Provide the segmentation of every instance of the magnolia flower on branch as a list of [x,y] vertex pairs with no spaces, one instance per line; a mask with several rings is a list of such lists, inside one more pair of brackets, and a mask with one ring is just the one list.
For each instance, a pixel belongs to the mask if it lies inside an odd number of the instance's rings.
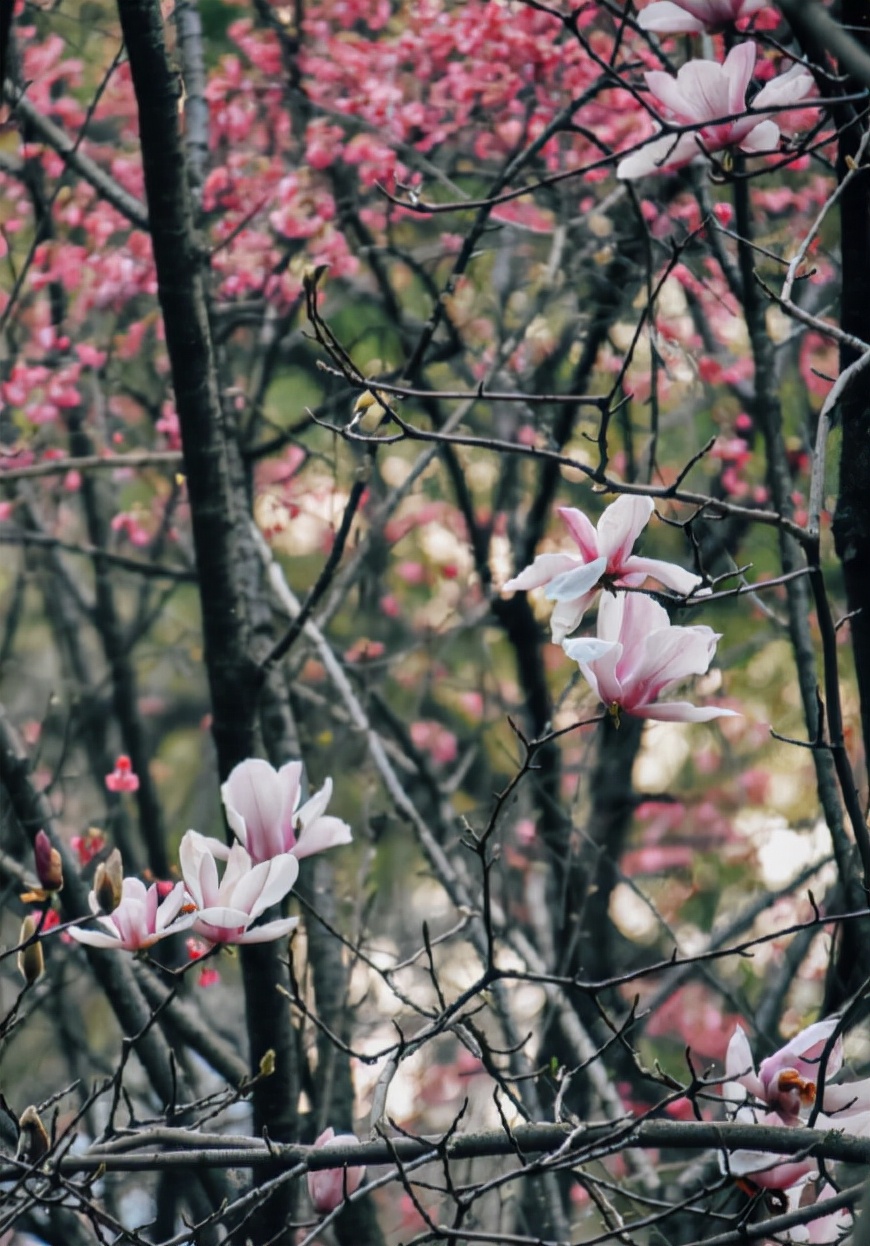
[[192,927],[194,933],[210,943],[240,944],[271,941],[286,936],[299,923],[296,917],[273,920],[261,926],[252,925],[267,909],[283,900],[295,884],[299,867],[296,857],[288,853],[255,865],[242,844],[236,844],[226,852],[224,874],[219,878],[217,860],[224,859],[222,844],[189,829],[181,840],[180,863],[184,883],[196,907]]
[[562,506],[558,511],[580,553],[539,554],[532,564],[503,585],[503,591],[524,590],[546,586],[546,597],[556,603],[551,620],[553,641],[559,643],[579,626],[585,612],[602,586],[615,587],[637,587],[650,577],[677,593],[687,596],[701,584],[700,577],[673,563],[631,554],[633,547],[654,512],[654,504],[649,497],[622,495],[605,509],[595,527],[582,511]]
[[[346,1198],[357,1190],[365,1176],[365,1166],[348,1166],[308,1171],[307,1182],[310,1199],[314,1208],[319,1214],[324,1215],[334,1211]],[[316,1140],[314,1144],[315,1148],[344,1147],[348,1145],[359,1145],[358,1139],[353,1134],[344,1134],[336,1135],[333,1127],[328,1127]]]
[[748,153],[774,151],[779,145],[780,127],[764,109],[777,109],[801,103],[813,88],[813,77],[799,64],[766,84],[752,100],[751,111],[747,111],[746,93],[752,79],[757,53],[756,45],[748,40],[731,49],[723,64],[705,59],[692,59],[682,66],[675,77],[663,71],[650,71],[645,74],[653,105],[664,120],[680,127],[693,127],[685,132],[657,137],[623,159],[617,167],[617,178],[630,180],[667,169],[681,168],[699,155],[734,147]]
[[[843,1045],[841,1036],[830,1044],[840,1020],[831,1017],[806,1028],[760,1064],[756,1071],[750,1046],[743,1028],[738,1025],[728,1045],[725,1062],[726,1081],[722,1092],[728,1103],[738,1105],[732,1117],[736,1122],[794,1128],[805,1125],[812,1112],[819,1131],[841,1130],[864,1138],[870,1130],[870,1081],[828,1085],[828,1078],[836,1076],[843,1067]],[[735,1176],[746,1177],[761,1188],[785,1190],[802,1185],[819,1170],[816,1160],[797,1156],[788,1160],[772,1152],[740,1149],[728,1156],[727,1168]],[[843,1223],[842,1216],[825,1225],[819,1223],[819,1238],[810,1235],[809,1240],[828,1241],[825,1233]],[[819,1102],[818,1086],[822,1061],[829,1047],[824,1071],[825,1083]]]
[[[756,1073],[750,1046],[744,1030],[738,1025],[729,1043],[725,1062],[728,1098],[750,1096],[777,1114],[785,1124],[796,1125],[816,1104],[820,1065],[825,1050],[839,1023],[839,1018],[833,1017],[807,1027],[772,1055],[761,1062]],[[819,1107],[829,1126],[864,1135],[870,1122],[870,1079],[832,1085],[828,1082],[841,1072],[843,1064],[843,1041],[838,1035],[825,1062],[825,1083]]]
[[157,883],[147,887],[137,878],[123,878],[120,901],[110,914],[106,915],[95,892],[91,891],[89,898],[90,906],[102,929],[98,930],[75,928],[69,930],[70,937],[83,944],[94,947],[135,952],[150,947],[161,939],[189,928],[194,920],[194,913],[184,912],[185,892],[184,883],[177,883],[161,903]]
[[599,606],[596,638],[565,640],[562,645],[568,656],[579,663],[582,674],[601,701],[612,711],[620,710],[638,717],[670,721],[707,721],[717,717],[735,715],[735,711],[719,707],[701,707],[680,701],[661,703],[659,698],[673,686],[691,676],[706,673],[714,655],[719,636],[706,626],[672,626],[665,610],[651,598],[641,593],[604,593]]
[[638,16],[638,23],[643,30],[660,34],[713,32],[755,14],[766,6],[766,0],[657,0],[645,8]]
[[277,771],[263,759],[247,759],[235,767],[221,789],[227,820],[234,833],[255,863],[264,862],[285,853],[291,853],[299,859],[352,841],[351,828],[341,819],[324,813],[332,794],[332,780],[327,778],[322,788],[307,801],[301,804],[302,762],[292,760]]

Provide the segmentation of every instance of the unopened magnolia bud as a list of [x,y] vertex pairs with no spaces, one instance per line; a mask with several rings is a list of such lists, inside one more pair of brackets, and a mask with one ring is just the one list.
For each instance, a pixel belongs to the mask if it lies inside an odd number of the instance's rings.
[[[347,1166],[336,1168],[308,1171],[307,1178],[309,1196],[316,1212],[322,1216],[335,1210],[344,1200],[358,1189],[365,1175],[365,1166]],[[335,1135],[334,1130],[330,1127],[317,1138],[314,1145],[318,1150],[331,1144],[339,1146],[358,1144],[359,1140],[352,1134]]]
[[49,838],[44,830],[39,830],[35,838],[34,847],[35,868],[41,887],[47,891],[57,891],[63,888],[63,874],[61,857],[57,849],[53,847]]
[[50,1142],[48,1134],[35,1107],[31,1105],[24,1110],[18,1122],[20,1131],[16,1157],[20,1162],[30,1165],[38,1163],[49,1150]]
[[19,950],[17,958],[18,968],[26,984],[30,987],[37,982],[44,972],[44,959],[41,944],[38,939],[29,943],[37,932],[37,924],[34,918],[29,915],[23,920],[19,934],[19,943],[28,945]]
[[118,906],[122,900],[123,869],[120,851],[116,847],[110,854],[108,858],[97,867],[94,879],[94,895],[101,911],[106,914],[113,912]]

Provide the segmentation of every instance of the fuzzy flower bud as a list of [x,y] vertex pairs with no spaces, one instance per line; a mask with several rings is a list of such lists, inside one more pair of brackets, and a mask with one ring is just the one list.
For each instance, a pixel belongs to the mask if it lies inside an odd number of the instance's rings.
[[111,913],[117,908],[121,901],[123,893],[123,869],[120,851],[116,847],[104,862],[97,867],[94,878],[94,893],[100,909],[105,914]]
[[19,1137],[16,1158],[19,1162],[29,1165],[33,1165],[39,1162],[48,1151],[50,1147],[50,1140],[47,1132],[35,1107],[31,1105],[26,1107],[19,1120]]
[[49,838],[44,830],[39,830],[35,838],[34,847],[35,868],[40,883],[43,889],[48,892],[61,890],[63,886],[63,874],[61,857],[57,849],[53,847]]
[[17,961],[18,968],[27,986],[32,986],[37,982],[44,972],[44,959],[41,945],[38,939],[29,943],[37,932],[37,921],[29,915],[23,919],[19,934],[19,944],[28,944],[18,952]]

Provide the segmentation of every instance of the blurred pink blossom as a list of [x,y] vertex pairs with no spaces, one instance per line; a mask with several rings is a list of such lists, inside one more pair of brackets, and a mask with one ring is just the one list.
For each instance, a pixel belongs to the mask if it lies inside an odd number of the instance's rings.
[[674,564],[631,554],[632,548],[653,514],[654,506],[649,497],[623,495],[607,507],[595,527],[583,512],[574,508],[559,508],[559,512],[580,553],[538,554],[533,563],[503,585],[503,591],[526,590],[546,585],[546,597],[556,603],[551,620],[553,640],[558,643],[579,626],[585,612],[602,586],[637,587],[650,576],[675,592],[686,595],[698,587],[701,578]]
[[[350,1195],[358,1189],[365,1175],[365,1168],[357,1165],[338,1168],[324,1169],[307,1172],[307,1181],[309,1194],[314,1210],[323,1215],[333,1212]],[[358,1139],[352,1134],[336,1134],[330,1126],[314,1142],[315,1148],[327,1148],[331,1145],[344,1146],[358,1144]]]
[[720,637],[707,626],[672,626],[665,610],[651,598],[639,593],[604,593],[599,607],[596,639],[575,639],[562,642],[566,654],[578,663],[585,678],[604,705],[642,718],[700,722],[723,716],[733,716],[735,711],[720,707],[699,707],[686,702],[660,702],[661,695],[690,676],[707,673]]
[[133,792],[137,791],[140,785],[140,780],[133,770],[131,759],[126,755],[122,754],[117,757],[114,771],[105,777],[105,787],[112,792],[128,791]]
[[780,127],[763,109],[798,104],[813,88],[813,78],[807,70],[798,64],[766,84],[752,100],[751,111],[746,110],[746,93],[752,79],[757,51],[754,42],[746,41],[733,48],[723,63],[694,58],[683,65],[675,77],[663,71],[648,71],[645,76],[653,105],[668,123],[693,129],[679,134],[663,134],[625,157],[616,168],[619,179],[633,179],[687,164],[700,154],[736,147],[745,152],[768,152],[778,148]]
[[410,724],[409,733],[414,746],[422,752],[426,752],[435,763],[448,764],[456,760],[458,753],[458,743],[455,735],[435,720],[418,720]]
[[717,30],[742,18],[747,18],[765,7],[765,0],[657,0],[639,13],[638,22],[642,29],[659,34],[678,33],[701,33]]

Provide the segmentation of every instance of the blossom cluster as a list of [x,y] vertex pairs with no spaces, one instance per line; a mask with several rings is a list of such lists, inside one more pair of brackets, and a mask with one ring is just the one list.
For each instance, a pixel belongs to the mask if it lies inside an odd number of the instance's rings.
[[[736,1121],[788,1128],[811,1125],[823,1132],[838,1131],[865,1137],[870,1131],[870,1080],[831,1084],[843,1067],[843,1039],[838,1033],[841,1019],[834,1017],[808,1026],[774,1054],[763,1060],[756,1070],[749,1042],[742,1027],[738,1025],[729,1043],[725,1063],[726,1080],[722,1091]],[[806,1156],[785,1159],[772,1153],[738,1149],[723,1160],[731,1174],[763,1189],[786,1191],[791,1207],[824,1203],[835,1191],[826,1183],[816,1192],[812,1184],[821,1178],[818,1162]],[[851,1225],[851,1214],[844,1208],[815,1219],[807,1228],[808,1240],[822,1243],[839,1241]]]
[[[586,681],[612,714],[622,710],[637,717],[670,721],[704,721],[735,713],[724,707],[699,707],[682,701],[662,702],[659,697],[687,677],[707,673],[720,637],[707,626],[672,626],[666,610],[651,597],[637,590],[649,577],[684,597],[701,592],[701,578],[676,564],[632,554],[633,546],[655,511],[649,497],[623,495],[606,508],[595,528],[580,510],[561,507],[559,512],[579,552],[544,554],[502,586],[506,591],[544,588],[546,598],[556,603],[551,620],[553,638],[578,665]],[[582,621],[583,615],[601,592],[596,638],[565,639]]]
[[299,921],[293,916],[256,924],[265,912],[285,899],[297,880],[300,858],[352,841],[350,826],[338,818],[324,813],[333,791],[330,779],[308,800],[302,803],[302,763],[291,761],[277,771],[263,760],[249,759],[236,766],[221,789],[227,821],[237,840],[232,846],[189,829],[182,839],[179,854],[182,880],[173,885],[153,883],[148,887],[136,877],[123,878],[118,850],[98,868],[89,903],[100,929],[73,928],[69,934],[83,945],[135,952],[149,947],[164,937],[187,930],[210,945],[264,942],[285,937]]
[[[628,180],[685,166],[697,158],[735,148],[748,154],[775,153],[780,146],[782,111],[803,102],[813,89],[814,79],[804,66],[796,64],[764,85],[747,106],[747,95],[756,68],[757,46],[750,40],[732,46],[723,63],[695,57],[681,66],[676,75],[654,69],[644,74],[651,108],[660,121],[659,133],[623,158],[616,169],[618,178]],[[757,0],[670,0],[651,4],[639,16],[639,25],[648,31],[663,34],[708,32],[718,30],[765,7]]]

